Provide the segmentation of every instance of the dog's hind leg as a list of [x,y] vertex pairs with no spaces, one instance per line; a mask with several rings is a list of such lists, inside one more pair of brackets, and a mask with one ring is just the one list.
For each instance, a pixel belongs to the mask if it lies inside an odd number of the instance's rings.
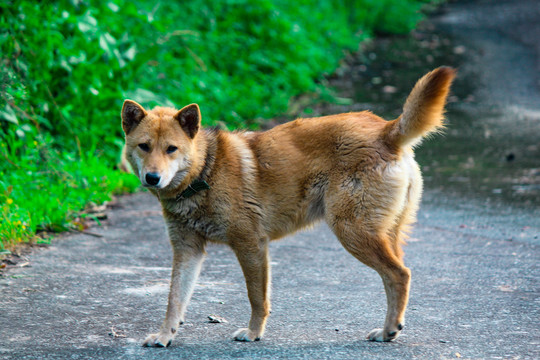
[[333,219],[329,224],[346,250],[359,260],[377,271],[382,278],[387,298],[387,315],[383,329],[375,329],[368,334],[368,339],[374,341],[391,341],[398,336],[404,325],[404,315],[408,300],[410,277],[410,270],[403,263],[392,247],[393,243],[386,234],[380,234],[362,229],[362,225],[358,219],[351,220]]
[[178,326],[184,322],[184,314],[194,289],[204,258],[204,250],[199,245],[201,244],[189,245],[180,241],[177,243],[171,241],[173,248],[173,263],[170,288],[166,316],[159,333],[149,335],[144,342],[143,346],[165,347],[169,346],[178,329]]
[[245,238],[234,243],[232,247],[239,261],[245,278],[249,300],[251,305],[252,312],[248,328],[242,328],[236,331],[234,335],[235,340],[242,341],[256,341],[262,338],[270,311],[270,270],[268,250],[268,244],[269,240],[264,238],[259,240],[247,240]]

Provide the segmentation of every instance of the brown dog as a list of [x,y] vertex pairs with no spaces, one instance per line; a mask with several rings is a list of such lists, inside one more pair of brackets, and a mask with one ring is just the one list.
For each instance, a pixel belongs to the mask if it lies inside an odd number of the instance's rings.
[[270,307],[270,274],[268,243],[309,225],[323,218],[342,244],[354,257],[377,271],[382,278],[387,296],[387,314],[384,328],[371,331],[367,338],[376,341],[389,341],[395,339],[404,326],[404,314],[408,299],[410,271],[403,263],[401,245],[406,227],[414,221],[422,190],[422,178],[412,150],[422,137],[441,128],[445,101],[456,71],[447,67],[441,67],[425,75],[415,86],[404,105],[403,114],[396,120],[386,121],[369,112],[350,113],[292,121],[265,132],[230,132],[200,129],[201,115],[196,103],[178,110],[160,107],[147,111],[133,101],[125,100],[122,111],[122,126],[126,136],[125,155],[143,184],[160,199],[173,251],[173,268],[167,312],[159,333],[149,335],[143,344],[147,346],[168,346],[181,323],[201,267],[207,242],[226,243],[235,252],[245,276],[252,313],[248,327],[238,330],[234,336],[237,341],[253,341],[262,338]]

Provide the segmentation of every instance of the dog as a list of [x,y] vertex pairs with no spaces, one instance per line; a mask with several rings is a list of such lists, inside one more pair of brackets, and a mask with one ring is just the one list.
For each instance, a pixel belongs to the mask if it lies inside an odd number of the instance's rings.
[[396,338],[403,328],[411,275],[403,260],[402,246],[410,225],[415,221],[423,185],[419,167],[414,159],[413,149],[426,135],[442,130],[445,102],[456,71],[452,68],[440,67],[422,77],[416,84],[405,102],[402,113],[396,120],[386,121],[368,111],[294,120],[263,132],[233,132],[201,128],[201,114],[198,104],[190,104],[179,110],[162,107],[146,110],[134,101],[125,100],[121,113],[122,127],[125,134],[125,156],[143,185],[158,198],[161,203],[173,252],[172,274],[166,315],[159,332],[148,336],[142,345],[160,347],[169,346],[184,316],[204,259],[206,244],[210,242],[228,244],[236,255],[244,274],[252,312],[248,326],[235,331],[234,340],[254,341],[262,338],[270,311],[270,270],[268,248],[270,242],[324,219],[345,249],[357,259],[378,272],[382,278],[387,298],[387,313],[384,327],[370,332],[366,338],[373,341],[390,341]]

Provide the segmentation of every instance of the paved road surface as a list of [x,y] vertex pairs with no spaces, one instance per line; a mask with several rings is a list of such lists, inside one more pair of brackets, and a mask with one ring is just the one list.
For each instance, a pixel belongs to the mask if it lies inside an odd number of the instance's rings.
[[[539,277],[537,236],[540,232],[539,220],[524,213],[501,213],[468,203],[437,204],[442,194],[428,193],[412,240],[406,248],[407,263],[414,273],[406,328],[397,342],[386,344],[371,343],[363,340],[368,331],[381,325],[384,317],[385,301],[382,284],[375,272],[360,264],[342,249],[325,225],[272,244],[273,276],[273,312],[269,320],[266,337],[258,343],[234,343],[231,336],[235,329],[246,324],[249,317],[249,306],[240,269],[231,251],[224,247],[212,246],[188,312],[187,321],[169,349],[142,348],[140,344],[146,333],[157,330],[164,315],[168,285],[170,254],[157,201],[147,193],[121,198],[121,208],[111,212],[107,225],[92,230],[105,236],[97,238],[82,234],[67,237],[32,256],[32,267],[11,270],[9,278],[0,280],[2,299],[0,306],[0,357],[16,359],[57,358],[194,358],[339,359],[364,358],[377,359],[400,358],[538,358],[540,354],[538,281]],[[207,315],[223,316],[229,323],[208,324]]]

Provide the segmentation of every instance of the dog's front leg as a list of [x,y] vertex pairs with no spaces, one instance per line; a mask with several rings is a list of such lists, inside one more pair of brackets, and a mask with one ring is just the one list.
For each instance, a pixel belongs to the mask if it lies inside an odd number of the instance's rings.
[[165,347],[170,345],[179,325],[183,323],[185,311],[194,289],[204,258],[204,249],[196,247],[176,245],[173,241],[173,262],[170,289],[167,312],[159,333],[149,335],[144,342],[143,346]]
[[268,240],[262,239],[259,241],[250,241],[244,239],[236,243],[233,247],[242,269],[246,281],[248,296],[251,306],[252,312],[248,328],[242,328],[236,331],[234,335],[235,340],[242,341],[256,341],[262,338],[265,328],[267,318],[270,312],[270,268],[268,250]]

